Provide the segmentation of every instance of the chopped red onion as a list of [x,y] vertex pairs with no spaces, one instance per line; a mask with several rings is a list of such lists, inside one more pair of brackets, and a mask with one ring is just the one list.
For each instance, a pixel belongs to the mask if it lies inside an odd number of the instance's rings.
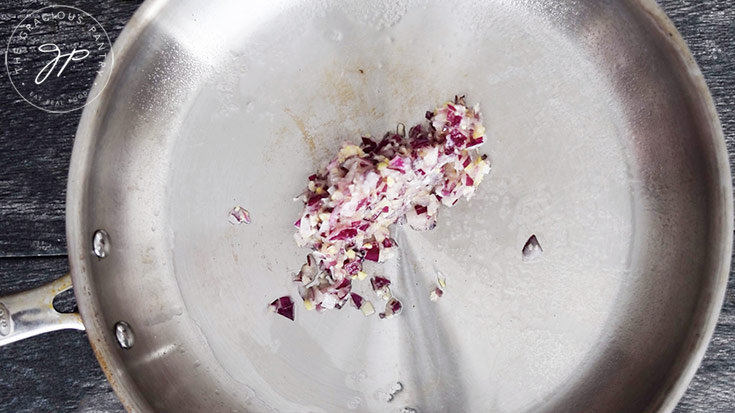
[[474,139],[470,139],[467,146],[469,147],[473,147],[478,146],[484,143],[484,140],[481,136],[480,138]]
[[377,297],[382,299],[386,301],[393,297],[390,287],[387,286],[382,288],[375,291]]
[[379,276],[375,276],[371,278],[371,285],[373,290],[376,291],[390,285],[392,283],[387,278]]
[[[366,277],[362,269],[364,261],[383,262],[395,255],[396,243],[390,236],[390,226],[407,223],[415,230],[430,230],[435,228],[439,205],[452,206],[461,198],[469,200],[490,168],[485,156],[477,152],[484,141],[485,129],[482,124],[478,106],[468,107],[462,97],[455,97],[454,102],[448,102],[432,111],[426,111],[426,121],[409,128],[406,135],[405,129],[387,133],[380,139],[363,136],[359,145],[345,143],[324,168],[309,176],[306,190],[297,199],[304,203],[303,211],[294,225],[297,229],[295,236],[298,245],[312,248],[314,263],[308,262],[295,278],[307,309],[315,308],[319,311],[342,307],[348,299],[354,302],[356,294],[350,293],[352,281]],[[373,277],[375,293],[392,304],[401,303],[393,298],[389,287],[390,281],[382,277]],[[368,301],[364,299],[360,306],[365,314]]]
[[401,313],[403,307],[401,302],[393,296],[386,304],[384,312],[380,313],[379,316],[382,320],[384,318],[389,319]]
[[353,238],[357,235],[357,230],[352,228],[347,228],[330,238],[330,241],[341,240],[347,240]]
[[249,212],[245,209],[240,206],[235,206],[237,207],[232,208],[229,214],[228,220],[232,225],[241,224],[250,224],[251,220]]
[[399,314],[402,310],[402,304],[398,299],[394,298],[393,298],[387,303],[386,308],[388,309],[394,314]]
[[295,319],[294,314],[293,302],[290,296],[284,296],[277,299],[270,303],[269,308],[273,311],[293,321]]
[[369,300],[364,299],[363,297],[358,294],[354,293],[350,293],[349,297],[353,307],[362,311],[365,316],[371,315],[375,312],[374,308],[372,304]]
[[446,285],[446,278],[443,273],[437,271],[437,286],[431,291],[429,295],[431,301],[436,301],[443,296]]
[[354,293],[350,294],[351,301],[354,307],[358,309],[360,309],[361,308],[364,301],[364,298],[358,294]]
[[370,301],[366,300],[362,303],[360,309],[366,317],[371,315],[375,313],[375,310],[373,305]]
[[307,258],[307,263],[303,265],[296,279],[301,282],[305,285],[310,284],[316,277],[318,272],[318,268],[312,259]]
[[374,276],[371,280],[371,285],[373,290],[379,298],[382,298],[386,300],[390,299],[392,297],[391,292],[389,286],[392,283],[387,278],[378,276]]
[[435,287],[430,293],[430,297],[431,301],[435,301],[442,297],[444,293],[442,289],[439,287]]
[[359,273],[362,268],[362,263],[357,259],[353,261],[345,264],[343,268],[348,275],[352,276],[358,273]]
[[369,261],[379,262],[379,254],[380,252],[378,247],[373,247],[366,250],[365,256],[364,258]]
[[543,250],[534,233],[527,241],[523,246],[522,251],[523,261],[531,261],[536,259],[542,255]]
[[443,273],[438,271],[437,274],[437,282],[439,286],[441,289],[445,289],[446,287],[446,277]]

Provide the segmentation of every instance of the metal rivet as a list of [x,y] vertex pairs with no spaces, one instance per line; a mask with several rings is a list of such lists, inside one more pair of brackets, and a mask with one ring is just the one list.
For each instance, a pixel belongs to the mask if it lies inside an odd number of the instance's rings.
[[92,244],[93,248],[93,253],[99,258],[104,258],[108,255],[110,247],[110,235],[104,230],[100,229],[95,231]]
[[134,333],[132,328],[126,321],[120,321],[115,324],[115,334],[117,341],[121,348],[126,349],[130,349],[134,344]]

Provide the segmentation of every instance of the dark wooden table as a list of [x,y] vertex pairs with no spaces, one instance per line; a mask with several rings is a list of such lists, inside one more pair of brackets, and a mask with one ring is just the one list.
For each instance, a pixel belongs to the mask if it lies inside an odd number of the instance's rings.
[[[51,114],[32,107],[21,99],[11,86],[3,69],[0,88],[0,296],[34,287],[56,278],[68,270],[64,222],[66,181],[73,139],[81,113]],[[62,331],[41,336],[0,348],[0,412],[110,412],[123,410],[100,370],[83,332]],[[732,165],[735,160],[735,0],[665,0],[661,3],[689,44],[708,81],[723,124]],[[728,294],[718,326],[703,363],[676,412],[735,412],[735,279],[731,272]],[[96,17],[114,41],[139,4],[139,0],[106,0],[99,2],[67,0],[66,4],[76,5]],[[6,1],[0,7],[0,45],[6,44],[14,27],[30,12],[49,4],[44,1]],[[61,299],[60,306],[74,307],[73,295]]]

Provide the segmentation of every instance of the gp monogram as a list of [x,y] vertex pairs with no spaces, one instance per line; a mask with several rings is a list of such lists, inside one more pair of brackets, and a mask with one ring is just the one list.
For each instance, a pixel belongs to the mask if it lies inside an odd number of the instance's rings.
[[[14,88],[25,101],[38,108],[53,113],[68,112],[82,108],[94,100],[102,91],[108,80],[114,60],[108,35],[99,22],[84,10],[69,6],[54,5],[39,9],[26,16],[15,28],[8,42],[5,57],[7,73]],[[93,96],[89,96],[90,89],[99,82],[103,86],[96,88]]]

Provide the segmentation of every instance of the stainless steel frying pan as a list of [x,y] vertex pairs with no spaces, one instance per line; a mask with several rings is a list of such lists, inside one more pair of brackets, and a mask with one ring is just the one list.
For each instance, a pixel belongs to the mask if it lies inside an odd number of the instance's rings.
[[[223,0],[216,2],[151,0],[142,6],[114,45],[116,65],[104,93],[84,110],[73,152],[67,199],[67,233],[71,274],[81,316],[53,313],[50,298],[70,285],[68,277],[44,289],[0,299],[3,343],[57,328],[84,328],[113,388],[130,411],[261,412],[417,411],[422,412],[602,412],[671,411],[694,373],[713,330],[725,290],[733,230],[730,173],[720,126],[703,78],[679,35],[653,1],[546,0],[254,1]],[[391,276],[407,308],[392,321],[366,317],[351,309],[319,314],[298,309],[295,323],[267,311],[267,303],[277,296],[296,293],[289,274],[299,269],[306,253],[292,242],[292,225],[300,206],[290,200],[303,189],[306,177],[332,155],[340,142],[419,121],[425,110],[459,93],[481,104],[488,129],[493,170],[473,200],[442,211],[438,227],[428,233],[397,229],[401,257],[371,269]],[[536,261],[522,261],[521,246],[534,233],[545,251]],[[250,210],[252,224],[232,226],[226,216],[235,204]],[[445,296],[431,303],[428,292],[439,271],[449,277]]]

